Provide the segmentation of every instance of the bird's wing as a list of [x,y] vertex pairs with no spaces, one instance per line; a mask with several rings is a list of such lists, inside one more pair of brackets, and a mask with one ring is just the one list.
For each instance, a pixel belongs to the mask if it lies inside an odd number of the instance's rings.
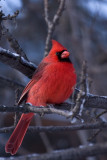
[[41,63],[40,64],[36,70],[32,78],[23,91],[20,98],[18,102],[18,105],[25,99],[28,92],[32,87],[33,85],[39,81],[42,76],[43,73],[45,68],[48,64],[48,63],[43,62]]

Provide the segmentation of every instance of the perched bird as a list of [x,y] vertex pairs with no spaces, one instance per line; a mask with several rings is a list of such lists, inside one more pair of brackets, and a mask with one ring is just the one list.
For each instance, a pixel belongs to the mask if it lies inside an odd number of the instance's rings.
[[[65,101],[72,93],[74,89],[74,87],[76,83],[76,75],[75,70],[71,61],[69,57],[70,54],[65,47],[64,47],[58,42],[54,40],[52,40],[52,48],[49,53],[49,55],[44,58],[41,62],[30,81],[23,91],[18,103],[20,105],[25,99],[26,103],[30,103],[34,106],[45,106],[50,103],[51,104],[59,104]],[[21,144],[26,132],[29,125],[34,114],[35,113],[29,113],[25,114],[22,114],[20,119],[17,125],[9,139],[5,147],[5,151],[14,155],[17,151]]]

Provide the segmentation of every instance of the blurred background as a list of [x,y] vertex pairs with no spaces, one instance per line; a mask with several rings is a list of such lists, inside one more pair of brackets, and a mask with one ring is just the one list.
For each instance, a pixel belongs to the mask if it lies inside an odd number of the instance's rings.
[[[90,92],[94,94],[101,95],[107,95],[107,0],[65,0],[65,8],[59,22],[54,31],[53,38],[63,44],[71,53],[71,58],[74,64],[79,79],[82,64],[83,60],[87,60],[89,80],[90,86]],[[47,26],[44,19],[44,5],[43,0],[0,0],[0,8],[6,15],[15,13],[13,11],[19,10],[20,13],[15,21],[5,21],[4,24],[18,41],[21,46],[25,52],[29,60],[37,65],[38,65],[44,56],[45,41],[47,34]],[[80,131],[75,132],[50,134],[45,135],[51,149],[52,150],[62,149],[72,147],[76,147],[80,145],[84,145],[88,144],[87,139],[89,136],[90,132]],[[16,156],[31,153],[44,153],[49,151],[41,135],[39,134],[28,132],[19,151]],[[28,84],[29,79],[18,71],[0,62],[0,75],[11,79],[21,83],[24,85]],[[67,125],[72,123],[61,116],[51,115],[52,116],[45,116],[40,120],[39,116],[33,119],[31,125]],[[11,87],[5,85],[0,84],[0,104],[4,104],[8,106],[12,106],[15,102],[15,90]],[[14,114],[0,113],[1,120],[0,123],[0,127],[8,126],[13,125],[14,118]],[[4,146],[9,136],[8,134],[0,134],[0,153],[1,156],[11,156],[5,153]],[[51,20],[56,11],[58,7],[58,1],[49,0],[49,7],[50,18]],[[12,49],[4,34],[0,41],[0,46],[13,52]],[[95,138],[93,143],[107,140],[107,138],[104,133],[100,133],[100,135]],[[106,160],[106,157],[100,156],[89,159],[92,160]]]

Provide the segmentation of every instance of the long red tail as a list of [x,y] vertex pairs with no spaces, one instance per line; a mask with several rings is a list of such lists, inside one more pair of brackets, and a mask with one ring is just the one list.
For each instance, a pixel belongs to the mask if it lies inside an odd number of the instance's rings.
[[32,118],[34,114],[35,113],[30,113],[26,114],[22,114],[22,115],[17,125],[9,139],[5,147],[5,151],[8,153],[11,153],[13,155],[16,153],[22,142],[28,127]]

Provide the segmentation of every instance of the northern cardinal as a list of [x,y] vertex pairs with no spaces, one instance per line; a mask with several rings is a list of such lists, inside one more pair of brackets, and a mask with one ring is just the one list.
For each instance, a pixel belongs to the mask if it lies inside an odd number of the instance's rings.
[[[31,80],[25,88],[19,100],[18,104],[22,103],[23,99],[24,100],[28,103],[32,104],[34,106],[45,106],[50,103],[51,104],[59,104],[65,101],[72,93],[74,89],[74,87],[76,83],[76,75],[75,70],[72,63],[69,58],[70,53],[67,50],[67,49],[58,42],[54,40],[52,40],[52,48],[49,53],[49,55],[44,58],[38,67],[38,68],[35,72]],[[20,119],[17,125],[9,139],[5,147],[5,151],[14,155],[17,151],[21,144],[26,132],[29,125],[34,114],[35,113],[29,113],[25,114],[22,114]]]

